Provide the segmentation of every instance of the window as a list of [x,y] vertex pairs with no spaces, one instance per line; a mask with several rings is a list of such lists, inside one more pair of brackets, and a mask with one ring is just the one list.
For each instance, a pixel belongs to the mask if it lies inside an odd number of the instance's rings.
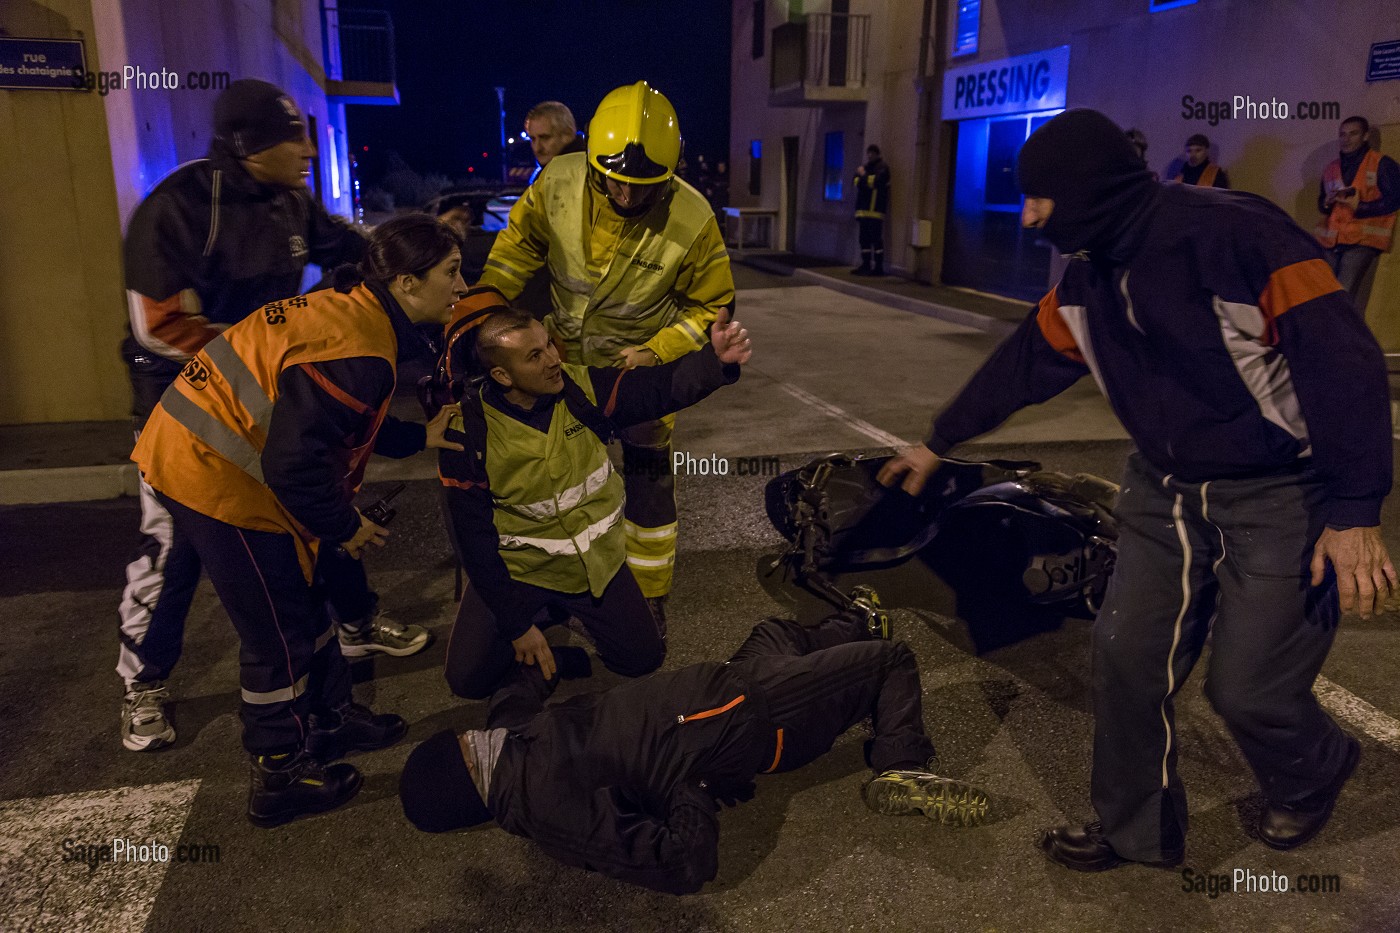
[[975,54],[978,50],[980,27],[980,0],[958,0],[956,27],[953,34],[954,45],[950,55],[958,56]]
[[761,195],[762,140],[752,140],[750,145],[749,174],[748,190],[750,195],[757,196]]
[[1197,0],[1149,0],[1149,11],[1153,13],[1186,5],[1194,4]]
[[839,201],[843,198],[844,166],[844,132],[830,132],[825,135],[824,158],[824,178],[823,199],[827,201]]
[[751,55],[753,59],[758,59],[764,56],[766,31],[766,10],[767,0],[755,0],[753,7],[753,23]]

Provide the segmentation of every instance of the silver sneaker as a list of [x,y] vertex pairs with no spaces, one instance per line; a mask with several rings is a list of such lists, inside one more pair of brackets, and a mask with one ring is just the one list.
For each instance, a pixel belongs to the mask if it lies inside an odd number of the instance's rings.
[[374,653],[381,653],[396,657],[410,656],[420,651],[428,644],[430,635],[424,627],[413,624],[402,624],[382,612],[376,612],[367,624],[357,630],[343,625],[338,626],[338,633],[342,654],[348,658],[362,658]]
[[173,744],[176,733],[166,714],[165,705],[168,700],[168,691],[163,681],[128,684],[123,703],[121,724],[122,742],[125,748],[132,751],[151,751]]
[[883,815],[898,815],[919,812],[931,820],[945,825],[974,826],[984,821],[990,804],[986,792],[973,785],[920,770],[888,770],[869,781],[863,789],[864,800],[870,809]]

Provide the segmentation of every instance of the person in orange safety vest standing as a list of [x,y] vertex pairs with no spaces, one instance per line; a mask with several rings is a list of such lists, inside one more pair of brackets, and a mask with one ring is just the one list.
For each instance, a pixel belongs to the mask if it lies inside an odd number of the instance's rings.
[[1314,232],[1337,278],[1352,297],[1358,311],[1364,313],[1364,305],[1356,301],[1363,279],[1379,254],[1390,250],[1396,214],[1400,209],[1400,168],[1394,160],[1372,149],[1367,141],[1371,126],[1364,116],[1352,116],[1343,121],[1339,130],[1340,154],[1324,170],[1319,188],[1318,209],[1324,215]]

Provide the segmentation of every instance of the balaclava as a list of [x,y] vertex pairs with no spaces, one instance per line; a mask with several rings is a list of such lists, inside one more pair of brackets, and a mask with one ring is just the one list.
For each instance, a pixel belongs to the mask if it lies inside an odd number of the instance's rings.
[[467,767],[457,735],[450,730],[443,730],[423,742],[410,754],[400,778],[399,793],[405,815],[418,829],[429,832],[444,832],[476,825],[492,820],[492,814],[485,802],[489,797],[491,779],[506,736],[506,729],[470,731],[467,737],[477,763],[474,776]]
[[1050,218],[1042,229],[1043,235],[1064,254],[1086,250],[1126,260],[1124,248],[1137,221],[1154,203],[1159,190],[1124,131],[1099,111],[1078,108],[1057,115],[1032,134],[1021,149],[1017,167],[1017,182],[1024,196],[1054,199],[1055,205]]

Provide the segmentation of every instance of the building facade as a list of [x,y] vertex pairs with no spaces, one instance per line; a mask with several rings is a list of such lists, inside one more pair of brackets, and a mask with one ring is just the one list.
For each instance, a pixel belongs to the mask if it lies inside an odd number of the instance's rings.
[[[906,276],[1029,300],[1044,292],[1057,265],[1049,247],[1019,228],[1014,166],[1021,143],[1041,122],[1068,107],[1100,109],[1125,128],[1141,129],[1148,141],[1147,163],[1166,180],[1176,175],[1187,137],[1202,132],[1210,138],[1212,160],[1227,168],[1232,187],[1268,197],[1310,230],[1318,220],[1317,191],[1322,170],[1337,154],[1338,122],[1356,113],[1371,120],[1373,148],[1400,157],[1400,76],[1386,78],[1384,48],[1400,38],[1400,18],[1390,0],[1339,0],[1325,11],[1307,0],[1111,0],[1095,4],[1017,0],[733,0],[731,204],[776,211],[776,247],[841,263],[855,260],[857,247],[850,180],[868,144],[879,144],[893,175],[891,210],[886,223],[886,264]],[[1367,307],[1368,320],[1387,349],[1400,350],[1400,261],[1393,251],[1378,261]]]
[[[204,4],[133,0],[31,0],[0,5],[0,62],[49,62],[46,67],[0,69],[0,200],[6,215],[0,227],[0,366],[7,389],[0,395],[0,424],[124,419],[131,408],[126,373],[117,351],[127,319],[120,245],[125,224],[145,194],[176,166],[204,156],[211,135],[213,103],[221,87],[241,78],[256,77],[278,84],[298,101],[318,150],[310,187],[334,214],[352,215],[354,182],[345,131],[346,103],[396,103],[387,15],[376,21],[343,18],[330,2],[279,0]],[[364,74],[341,56],[347,34],[388,49]],[[78,62],[86,80],[60,80],[57,72]]]

